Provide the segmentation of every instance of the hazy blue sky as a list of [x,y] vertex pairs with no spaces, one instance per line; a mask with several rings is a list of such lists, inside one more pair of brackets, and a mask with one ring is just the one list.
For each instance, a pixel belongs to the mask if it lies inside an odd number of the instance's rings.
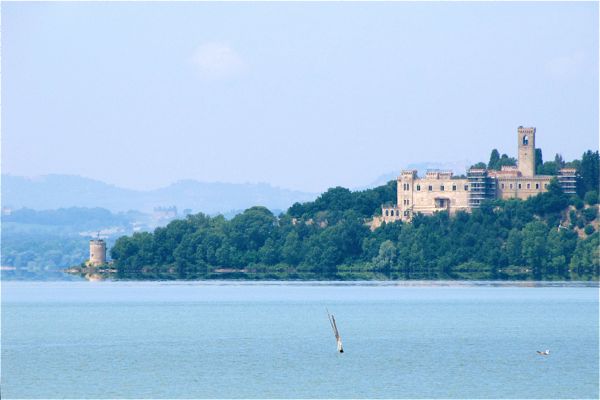
[[537,126],[537,143],[548,160],[558,151],[567,159],[578,158],[585,149],[598,149],[598,3],[569,3],[221,3],[2,3],[2,172],[20,175],[63,173],[83,175],[130,188],[155,188],[180,179],[235,182],[267,182],[287,188],[320,191],[335,185],[351,187],[367,184],[385,172],[398,171],[408,163],[423,161],[487,160],[492,147],[516,156],[516,130],[519,125]]

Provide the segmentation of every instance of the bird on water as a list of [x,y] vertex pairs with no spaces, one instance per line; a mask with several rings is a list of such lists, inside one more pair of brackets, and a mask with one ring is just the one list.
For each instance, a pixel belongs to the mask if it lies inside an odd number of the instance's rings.
[[549,350],[541,351],[539,351],[538,349],[537,354],[544,356],[546,356],[550,354],[550,351]]

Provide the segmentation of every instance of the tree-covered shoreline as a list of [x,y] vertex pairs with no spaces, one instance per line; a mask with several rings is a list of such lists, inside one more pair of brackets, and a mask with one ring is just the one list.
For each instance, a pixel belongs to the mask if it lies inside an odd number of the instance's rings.
[[370,231],[367,220],[377,214],[382,204],[394,202],[396,195],[396,181],[373,189],[355,192],[339,187],[330,189],[312,202],[294,205],[277,217],[264,207],[252,207],[228,221],[222,216],[210,217],[201,213],[176,221],[151,233],[145,232],[119,238],[111,251],[118,279],[248,279],[325,280],[400,279],[437,280],[441,279],[484,280],[598,280],[599,271],[598,194],[598,152],[587,151],[581,161],[574,162],[581,176],[577,195],[565,196],[556,180],[552,182],[547,192],[525,200],[495,200],[470,213],[460,212],[452,217],[443,212],[428,216],[417,215],[411,223],[395,222]]

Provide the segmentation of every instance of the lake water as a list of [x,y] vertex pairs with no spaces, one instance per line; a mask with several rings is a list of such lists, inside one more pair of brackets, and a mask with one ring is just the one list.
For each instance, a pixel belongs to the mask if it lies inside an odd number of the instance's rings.
[[[547,287],[520,287],[485,284],[370,283],[356,284],[300,283],[146,282],[2,282],[1,398],[517,398],[599,398],[598,287],[551,285]],[[336,317],[346,352],[339,355],[326,313],[326,307]],[[548,357],[536,355],[536,350],[551,349]]]

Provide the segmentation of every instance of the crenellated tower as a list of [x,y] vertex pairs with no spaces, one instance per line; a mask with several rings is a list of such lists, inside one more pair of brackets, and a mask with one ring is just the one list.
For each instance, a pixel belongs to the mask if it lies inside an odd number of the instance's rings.
[[535,175],[535,136],[536,128],[519,126],[518,129],[518,169],[523,177],[531,177]]

